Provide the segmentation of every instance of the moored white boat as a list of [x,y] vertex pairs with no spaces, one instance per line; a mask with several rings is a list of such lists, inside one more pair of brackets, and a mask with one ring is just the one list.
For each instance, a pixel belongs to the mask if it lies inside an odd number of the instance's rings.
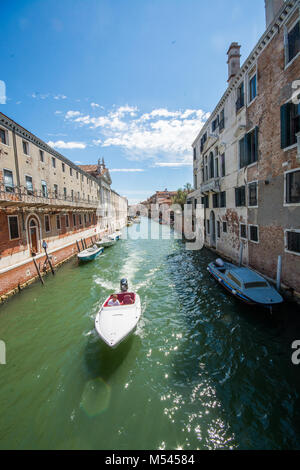
[[95,319],[95,328],[101,339],[111,348],[115,348],[132,333],[135,329],[141,316],[141,302],[138,294],[133,292],[124,291],[116,295],[120,304],[121,305],[109,305],[110,300],[112,299],[112,295],[107,298],[103,304]]
[[103,247],[99,247],[96,245],[94,245],[94,246],[83,251],[79,253],[78,254],[77,256],[79,261],[91,261],[95,259],[95,258],[103,253],[104,249]]
[[102,247],[106,248],[114,245],[118,241],[115,239],[105,238],[100,241],[96,243],[98,247]]

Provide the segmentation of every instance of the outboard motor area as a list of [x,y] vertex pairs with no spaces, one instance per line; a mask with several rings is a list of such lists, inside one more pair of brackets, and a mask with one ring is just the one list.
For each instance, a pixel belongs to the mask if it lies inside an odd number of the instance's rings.
[[128,282],[126,278],[122,278],[124,279],[121,279],[120,284],[120,288],[121,292],[127,292],[128,290]]
[[216,258],[215,264],[216,266],[222,268],[224,267],[224,263],[222,259],[218,258],[217,260]]

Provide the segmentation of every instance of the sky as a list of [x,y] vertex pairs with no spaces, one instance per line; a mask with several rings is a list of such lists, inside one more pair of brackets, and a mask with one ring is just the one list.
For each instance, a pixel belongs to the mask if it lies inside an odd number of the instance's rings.
[[133,203],[144,200],[157,190],[175,190],[192,181],[192,143],[227,87],[227,51],[232,40],[241,43],[242,62],[246,59],[265,29],[264,0],[13,0],[0,0],[1,9],[0,24],[1,32],[0,53],[0,110],[77,164],[94,164],[103,157],[111,173],[113,189]]

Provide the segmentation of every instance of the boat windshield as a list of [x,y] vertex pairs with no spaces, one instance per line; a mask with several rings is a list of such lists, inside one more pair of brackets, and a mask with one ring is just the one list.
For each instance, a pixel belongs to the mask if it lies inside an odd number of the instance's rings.
[[244,284],[246,290],[247,289],[256,288],[260,288],[264,287],[262,288],[268,287],[268,284],[266,282],[260,281],[258,282],[249,282]]

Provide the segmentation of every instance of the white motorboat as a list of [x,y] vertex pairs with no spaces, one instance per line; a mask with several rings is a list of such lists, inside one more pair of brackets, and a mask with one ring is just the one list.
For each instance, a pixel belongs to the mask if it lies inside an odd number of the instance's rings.
[[106,248],[114,245],[118,241],[115,239],[109,238],[105,238],[95,244],[97,244],[97,246]]
[[133,223],[136,224],[140,224],[141,223],[141,219],[139,217],[135,217],[137,218],[133,219]]
[[120,232],[115,232],[109,235],[108,236],[109,239],[117,241],[118,239],[119,241],[121,236]]
[[115,348],[132,333],[135,329],[141,316],[141,302],[138,293],[128,292],[128,285],[126,279],[121,279],[121,293],[115,294],[120,305],[110,305],[113,296],[112,295],[107,298],[96,316],[95,325],[96,330],[102,340],[111,348]]
[[77,256],[79,261],[83,262],[95,260],[94,259],[103,253],[104,249],[103,247],[99,247],[96,245],[94,245],[94,246],[83,251],[79,253],[78,254]]

